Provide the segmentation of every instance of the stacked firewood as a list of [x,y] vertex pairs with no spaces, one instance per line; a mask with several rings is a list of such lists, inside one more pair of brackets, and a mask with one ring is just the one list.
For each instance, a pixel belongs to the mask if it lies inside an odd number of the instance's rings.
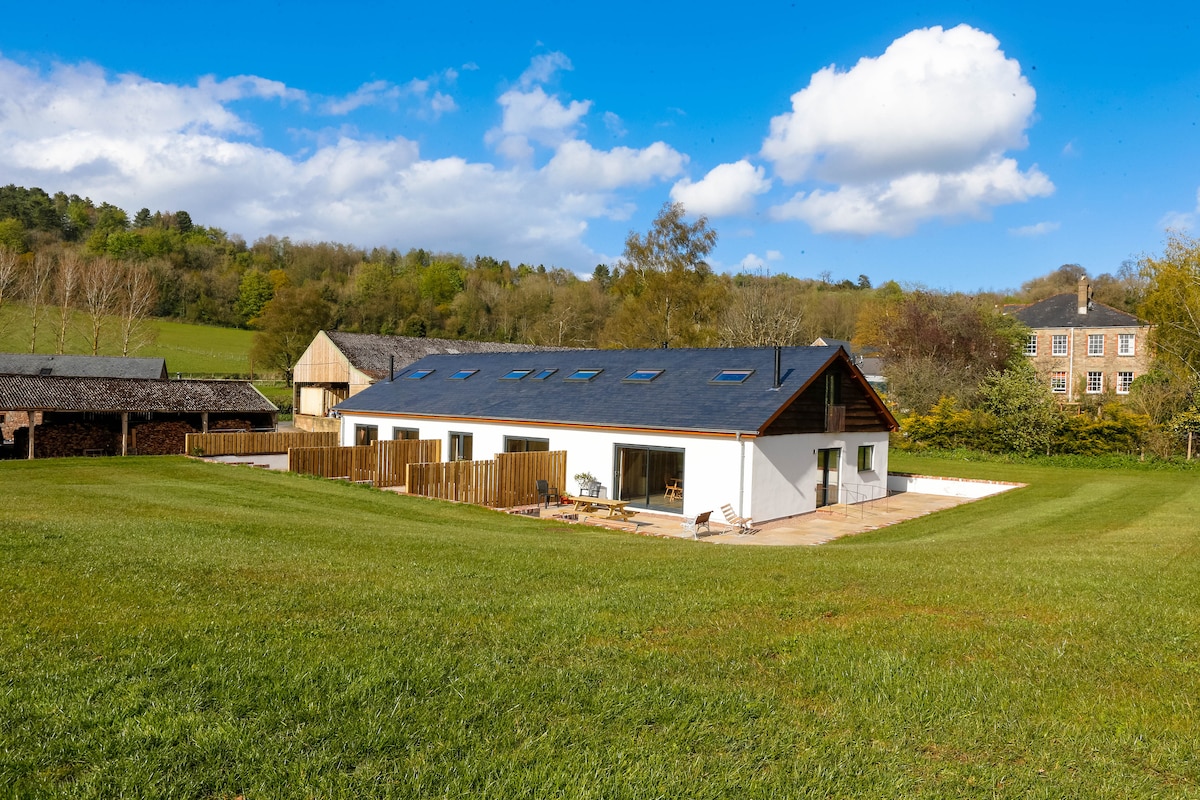
[[136,425],[132,431],[131,451],[139,455],[160,455],[183,454],[185,450],[185,438],[188,433],[198,433],[196,428],[184,421],[163,420],[146,422]]
[[[119,455],[121,446],[120,434],[103,426],[90,423],[71,422],[63,424],[49,424],[37,425],[35,433],[35,458],[50,458],[89,455]],[[27,452],[28,428],[17,430],[14,436],[17,452]]]
[[251,431],[254,427],[251,422],[245,420],[218,418],[212,418],[209,422],[209,431],[212,432],[220,431],[220,432],[241,430],[246,431]]

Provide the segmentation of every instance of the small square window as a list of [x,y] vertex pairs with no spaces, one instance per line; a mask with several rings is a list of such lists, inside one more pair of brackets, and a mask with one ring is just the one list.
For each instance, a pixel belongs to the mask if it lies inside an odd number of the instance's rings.
[[726,384],[739,384],[744,382],[753,374],[754,370],[723,370],[710,380],[711,383]]
[[1118,356],[1132,356],[1135,352],[1135,334],[1118,334]]
[[533,370],[525,369],[516,369],[510,371],[501,378],[501,380],[519,380],[530,374]]
[[1116,392],[1119,394],[1129,394],[1134,379],[1134,375],[1132,371],[1122,371],[1117,373],[1117,379]]
[[1088,356],[1104,356],[1104,334],[1088,334]]
[[637,370],[624,377],[624,381],[631,382],[648,382],[652,381],[664,371],[660,369],[657,370],[649,369]]
[[433,373],[434,369],[419,369],[412,372],[405,376],[406,379],[419,380],[424,378]]
[[1052,356],[1064,356],[1068,355],[1068,336],[1065,334],[1054,334],[1052,337]]
[[600,369],[581,369],[574,372],[566,377],[565,380],[570,381],[590,381],[600,374],[604,370]]
[[449,376],[448,380],[465,380],[478,372],[478,369],[462,369],[464,370],[459,370]]
[[1067,373],[1063,371],[1052,372],[1050,383],[1052,392],[1057,393],[1066,393],[1067,389]]
[[1024,354],[1028,356],[1036,356],[1038,352],[1038,338],[1036,334],[1030,334],[1026,341],[1024,349]]
[[558,371],[556,368],[548,368],[546,369],[542,369],[538,371],[532,376],[531,380],[540,381],[545,380]]
[[862,472],[874,470],[873,462],[874,445],[864,445],[858,447],[858,471]]
[[1103,392],[1103,377],[1101,372],[1088,371],[1086,378],[1086,392],[1091,394]]

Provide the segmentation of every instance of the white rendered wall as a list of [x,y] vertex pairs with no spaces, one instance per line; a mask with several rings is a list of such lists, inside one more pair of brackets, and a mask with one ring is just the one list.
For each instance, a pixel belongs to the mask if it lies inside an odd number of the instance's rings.
[[[854,502],[884,496],[887,486],[888,432],[821,434],[800,434],[761,437],[753,440],[752,479],[748,493],[747,507],[743,513],[759,523],[813,511],[817,508],[815,492],[818,479],[816,450],[836,447],[841,449],[838,480],[840,502]],[[857,468],[858,448],[862,445],[874,445],[873,469],[860,473]]]
[[[604,430],[585,430],[513,423],[491,423],[471,421],[450,421],[347,413],[342,416],[340,440],[343,445],[353,445],[355,425],[378,425],[380,439],[392,439],[394,428],[417,429],[419,439],[439,439],[442,443],[443,459],[448,454],[450,432],[472,434],[472,458],[484,461],[503,451],[505,436],[548,440],[550,450],[567,451],[566,486],[557,487],[562,492],[576,494],[579,488],[571,477],[577,473],[590,472],[601,482],[603,496],[612,497],[616,464],[616,444],[684,450],[683,503],[681,514],[692,515],[706,511],[719,511],[722,504],[738,505],[742,445],[733,438],[640,433]],[[746,444],[745,482],[749,486],[751,444]]]

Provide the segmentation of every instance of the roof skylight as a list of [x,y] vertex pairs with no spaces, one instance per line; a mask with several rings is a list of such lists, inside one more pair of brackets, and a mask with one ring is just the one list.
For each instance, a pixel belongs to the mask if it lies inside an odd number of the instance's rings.
[[662,374],[663,369],[639,369],[626,376],[623,380],[627,382],[650,382]]
[[463,369],[457,371],[448,377],[448,380],[465,380],[478,372],[478,369]]
[[531,380],[541,381],[545,380],[558,371],[557,368],[547,368],[539,370],[532,376]]
[[724,384],[739,384],[744,382],[753,374],[754,370],[746,369],[740,370],[723,370],[710,380],[711,383]]
[[530,374],[533,371],[529,369],[514,369],[501,377],[501,380],[519,380]]
[[600,374],[604,370],[600,369],[580,369],[567,376],[564,380],[571,381],[590,381]]
[[426,377],[435,371],[432,369],[417,369],[405,376],[406,379],[418,380]]

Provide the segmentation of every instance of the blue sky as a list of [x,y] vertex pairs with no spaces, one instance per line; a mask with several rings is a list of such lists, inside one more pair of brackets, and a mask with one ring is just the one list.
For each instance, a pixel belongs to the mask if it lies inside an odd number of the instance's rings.
[[195,220],[253,240],[266,234],[404,249],[420,247],[591,272],[595,264],[619,257],[628,231],[645,231],[663,203],[678,199],[693,213],[706,213],[721,239],[711,261],[720,271],[759,270],[807,277],[858,278],[963,290],[1014,288],[1065,263],[1081,263],[1092,275],[1116,271],[1124,260],[1160,251],[1167,226],[1195,233],[1200,226],[1200,13],[1196,4],[860,4],[742,3],[471,4],[313,3],[100,4],[65,1],[48,14],[28,2],[7,9],[0,33],[0,182],[83,194],[127,209],[188,210]]

